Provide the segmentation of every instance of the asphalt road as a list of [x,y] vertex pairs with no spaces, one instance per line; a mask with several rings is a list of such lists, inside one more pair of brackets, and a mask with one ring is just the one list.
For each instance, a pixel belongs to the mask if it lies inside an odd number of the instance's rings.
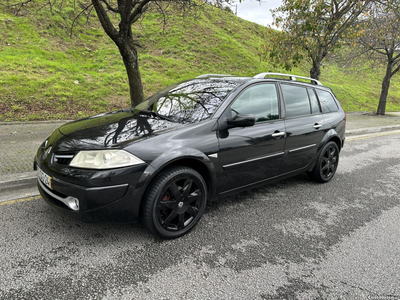
[[310,182],[304,175],[246,192],[208,205],[206,213],[196,228],[188,235],[177,240],[165,241],[156,239],[139,226],[127,224],[84,224],[56,214],[37,196],[16,201],[0,202],[0,299],[257,299],[400,299],[400,150],[400,132],[348,139],[341,154],[339,168],[333,180],[325,185]]

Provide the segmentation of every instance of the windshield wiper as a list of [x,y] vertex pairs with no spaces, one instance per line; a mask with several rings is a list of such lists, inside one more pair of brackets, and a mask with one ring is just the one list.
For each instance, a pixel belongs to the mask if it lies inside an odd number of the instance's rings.
[[132,112],[136,114],[144,114],[150,116],[156,117],[160,119],[165,120],[172,122],[177,122],[174,119],[170,118],[153,111],[147,110],[141,110],[137,112],[134,112],[132,108]]

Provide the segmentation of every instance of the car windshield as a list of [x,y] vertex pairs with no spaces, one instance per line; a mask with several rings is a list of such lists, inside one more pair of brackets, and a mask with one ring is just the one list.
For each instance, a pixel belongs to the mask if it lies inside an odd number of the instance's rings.
[[234,88],[243,83],[243,79],[233,78],[209,78],[205,79],[195,79],[172,85],[153,95],[133,109],[133,112],[137,114],[149,112],[169,120],[185,124],[190,124],[202,121],[210,118],[226,97]]

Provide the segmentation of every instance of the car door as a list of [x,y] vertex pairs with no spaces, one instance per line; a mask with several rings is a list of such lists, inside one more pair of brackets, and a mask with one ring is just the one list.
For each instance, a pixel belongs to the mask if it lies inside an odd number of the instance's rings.
[[280,117],[280,107],[277,89],[275,83],[261,83],[250,86],[240,93],[234,101],[227,109],[220,120],[221,123],[226,122],[227,116],[233,117],[238,114],[250,114],[255,116],[255,125],[248,127],[237,127],[225,129],[218,132],[220,169],[219,176],[219,193],[226,192],[259,182],[278,175],[284,154],[285,134],[284,122]]
[[326,127],[314,90],[311,88],[290,84],[281,84],[282,93],[285,105],[285,110],[286,114],[285,121],[286,138],[285,153],[282,166],[282,170],[283,174],[305,168],[311,161],[315,155],[324,135]]

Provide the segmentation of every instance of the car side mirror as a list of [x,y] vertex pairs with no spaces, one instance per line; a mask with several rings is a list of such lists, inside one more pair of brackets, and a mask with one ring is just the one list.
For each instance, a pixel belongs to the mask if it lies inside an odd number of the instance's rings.
[[237,114],[235,117],[227,119],[227,124],[231,126],[238,127],[246,127],[255,125],[255,116],[251,114]]

